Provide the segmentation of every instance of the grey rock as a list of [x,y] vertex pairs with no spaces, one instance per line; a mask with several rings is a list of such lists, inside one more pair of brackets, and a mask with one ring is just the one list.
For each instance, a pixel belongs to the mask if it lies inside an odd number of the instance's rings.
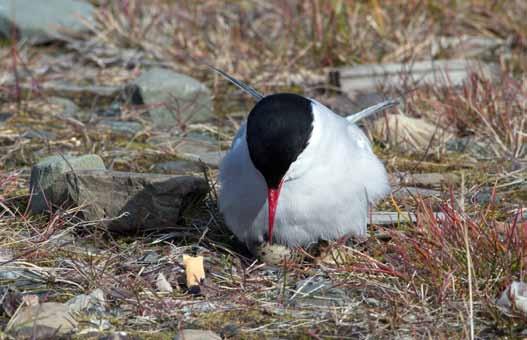
[[208,330],[188,329],[183,329],[172,339],[175,340],[221,340],[221,337],[217,334],[213,332]]
[[333,306],[343,306],[349,299],[344,290],[334,287],[331,282],[324,278],[319,276],[315,276],[296,282],[296,289],[293,295],[291,296],[290,301],[300,306],[328,307]]
[[114,332],[114,333],[106,335],[101,336],[97,339],[100,340],[139,340],[143,338],[141,338],[137,336],[131,336],[129,335],[125,332]]
[[12,117],[13,115],[13,113],[7,112],[0,112],[0,123],[2,123],[6,121]]
[[106,310],[106,304],[105,300],[104,293],[101,289],[96,289],[89,294],[81,294],[69,300],[66,304],[69,308],[72,313],[84,312],[88,314],[103,314]]
[[47,302],[33,306],[27,306],[23,307],[13,316],[9,322],[7,332],[13,335],[18,339],[54,339],[60,336],[64,336],[73,332],[76,328],[78,324],[71,314],[68,307],[64,304],[51,302]]
[[153,68],[146,71],[129,86],[127,92],[130,101],[135,104],[151,106],[149,110],[149,114],[155,126],[159,128],[173,128],[184,122],[193,121],[193,122],[206,120],[210,118],[212,114],[212,99],[210,91],[205,85],[190,77],[167,69],[157,68]]
[[227,324],[222,328],[221,333],[222,338],[235,338],[239,336],[240,334],[240,328],[235,324],[230,323],[228,324]]
[[0,33],[5,37],[10,37],[13,25],[18,33],[19,38],[27,39],[32,43],[43,43],[59,39],[61,30],[67,31],[73,33],[85,32],[88,30],[81,19],[85,20],[89,22],[93,22],[94,7],[88,2],[76,0],[48,0],[44,1],[22,0],[11,1],[9,0],[4,0],[0,2]]
[[97,125],[103,128],[107,128],[113,133],[117,135],[121,135],[131,137],[143,130],[142,124],[138,122],[133,122],[113,120],[102,120]]
[[22,133],[21,137],[24,138],[29,139],[52,140],[56,138],[56,136],[54,133],[42,130],[36,130],[30,129]]
[[469,137],[453,138],[446,142],[446,150],[450,152],[461,153],[465,153],[479,160],[492,159],[496,156],[491,146],[491,142],[487,142],[468,136]]
[[218,142],[206,134],[192,133],[181,139],[176,139],[165,134],[161,134],[155,138],[152,138],[148,141],[157,145],[161,145],[165,144],[167,140],[176,140],[175,150],[178,157],[185,160],[199,163],[202,162],[206,165],[212,168],[218,168],[226,152],[219,150]]
[[462,56],[466,58],[471,58],[480,57],[478,58],[492,57],[494,53],[499,51],[502,55],[506,43],[504,40],[491,37],[479,36],[472,36],[462,35],[460,36],[451,37],[445,36],[441,36],[433,39],[431,47],[431,55],[436,56],[444,52],[450,53],[457,57]]
[[202,167],[197,162],[186,160],[174,160],[176,161],[171,161],[160,163],[153,165],[152,169],[156,172],[174,174],[180,174],[198,172],[202,172]]
[[218,168],[222,160],[226,155],[226,151],[209,151],[211,152],[195,153],[184,153],[178,154],[181,158],[192,161],[201,162],[207,166],[213,168]]
[[477,203],[481,205],[487,205],[490,203],[498,203],[502,201],[503,195],[499,193],[496,193],[493,198],[493,188],[489,187],[484,187],[473,195],[471,199],[472,202]]
[[80,110],[78,106],[72,101],[68,99],[59,97],[51,97],[46,100],[51,104],[56,105],[63,107],[62,108],[62,112],[59,113],[61,114],[68,117],[73,117],[77,115],[77,114]]
[[[103,104],[112,102],[120,96],[123,90],[123,88],[119,86],[101,85],[82,85],[60,80],[54,80],[38,84],[40,89],[44,95],[71,99],[74,100],[83,106],[92,106],[95,102]],[[23,92],[31,93],[34,89],[32,84],[24,84],[20,85]]]
[[35,272],[33,272],[25,268],[18,268],[7,266],[2,266],[0,270],[0,286],[14,286],[19,289],[24,290],[41,287],[46,284],[46,278],[39,275]]
[[493,80],[499,79],[499,65],[490,63],[483,63],[476,60],[464,59],[447,59],[445,60],[434,60],[422,61],[409,64],[371,64],[337,68],[329,71],[328,77],[331,84],[341,89],[355,103],[350,112],[356,112],[365,107],[373,105],[385,100],[382,94],[385,90],[395,89],[399,91],[424,85],[445,86],[460,86],[467,80],[472,71],[476,71]]
[[159,229],[176,224],[186,209],[202,199],[208,191],[208,184],[203,178],[188,176],[174,176],[151,174],[145,174],[97,170],[86,170],[66,173],[67,193],[69,200],[73,205],[86,207],[83,211],[84,217],[88,220],[103,220],[103,224],[111,231],[127,232],[145,229]]
[[122,113],[120,104],[116,102],[117,103],[113,103],[108,107],[101,109],[97,110],[96,113],[98,116],[107,117],[117,117],[121,116]]
[[161,257],[157,252],[153,251],[147,251],[142,257],[137,260],[138,263],[150,265],[151,264],[157,264],[159,260]]
[[408,187],[400,187],[396,188],[392,191],[392,195],[396,198],[402,199],[412,197],[441,197],[441,192],[437,190],[431,189],[427,189],[416,187]]
[[427,84],[443,84],[451,86],[456,86],[460,85],[467,80],[471,71],[481,71],[485,75],[492,79],[497,79],[499,74],[499,65],[482,63],[475,60],[463,59],[453,59],[451,60],[442,60],[424,61],[407,64],[377,64],[361,65],[350,67],[344,67],[331,71],[335,72],[330,79],[346,93],[353,93],[357,91],[362,91],[373,92],[381,87],[390,87],[403,88],[407,86],[413,86]]
[[48,209],[48,202],[63,204],[67,199],[67,187],[64,174],[70,171],[75,171],[83,169],[97,169],[101,170],[105,169],[104,163],[100,157],[96,155],[87,155],[76,157],[55,155],[46,158],[34,165],[31,171],[30,188],[32,195],[30,203],[31,212],[40,213]]

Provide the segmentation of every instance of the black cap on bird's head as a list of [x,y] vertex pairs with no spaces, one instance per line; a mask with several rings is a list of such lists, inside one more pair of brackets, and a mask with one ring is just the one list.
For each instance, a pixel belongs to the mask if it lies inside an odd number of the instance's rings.
[[306,148],[313,129],[313,114],[310,100],[300,95],[283,93],[266,96],[260,100],[248,114],[246,136],[250,157],[255,167],[265,178],[268,188],[277,189],[290,166],[302,152]]

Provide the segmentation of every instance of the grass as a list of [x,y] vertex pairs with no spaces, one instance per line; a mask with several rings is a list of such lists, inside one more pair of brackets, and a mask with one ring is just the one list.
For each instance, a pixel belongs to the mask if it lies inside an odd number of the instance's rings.
[[[63,46],[32,47],[7,40],[0,49],[0,112],[12,112],[15,116],[0,125],[0,270],[22,269],[37,281],[33,286],[19,287],[15,294],[38,294],[41,301],[62,301],[97,288],[103,288],[111,314],[106,316],[114,328],[146,338],[168,339],[181,328],[203,328],[245,339],[279,337],[306,339],[339,338],[427,338],[522,337],[526,316],[514,310],[504,315],[494,301],[511,282],[524,279],[527,221],[519,217],[527,199],[525,167],[527,163],[526,122],[527,27],[523,15],[527,10],[523,1],[338,1],[271,2],[237,1],[128,1],[98,1],[97,20],[85,38],[72,38]],[[481,36],[497,40],[499,48],[478,58],[499,64],[503,76],[494,82],[475,72],[461,88],[443,84],[404,90],[404,113],[436,124],[439,131],[483,143],[493,157],[480,157],[468,151],[448,152],[444,139],[434,138],[426,147],[403,147],[395,137],[369,130],[377,151],[390,171],[456,173],[463,181],[437,187],[441,197],[387,198],[377,209],[416,212],[418,219],[416,224],[400,223],[389,227],[371,226],[368,239],[350,246],[338,243],[322,244],[316,252],[301,252],[278,268],[270,268],[252,258],[227,230],[218,212],[214,192],[175,229],[120,236],[107,233],[94,221],[79,220],[74,209],[58,209],[48,216],[31,215],[27,212],[29,167],[41,157],[58,152],[74,154],[97,153],[116,170],[148,172],[154,163],[177,158],[177,144],[184,135],[172,130],[169,143],[158,145],[152,141],[162,136],[142,117],[145,107],[123,106],[125,119],[142,122],[146,129],[132,139],[100,130],[93,119],[64,118],[39,85],[57,77],[84,84],[113,85],[124,83],[150,65],[165,65],[204,81],[214,93],[216,118],[207,124],[186,124],[185,133],[206,132],[226,148],[245,114],[252,102],[204,66],[209,62],[267,93],[281,91],[301,92],[317,98],[337,94],[327,83],[327,70],[338,66],[382,62],[410,62],[418,60],[457,57],[464,49],[447,47],[432,53],[435,42],[441,37]],[[296,283],[314,276],[321,277],[331,288],[343,290],[348,298],[344,304],[303,305]],[[196,252],[205,256],[207,275],[202,297],[187,293],[183,283],[182,254]],[[38,73],[47,57],[72,55],[75,67],[61,67]],[[176,289],[170,294],[157,292],[155,281],[161,271]],[[104,104],[95,98],[72,98],[88,113]],[[52,140],[21,137],[29,127],[54,133]],[[0,302],[0,330],[6,326],[10,316]],[[87,80],[76,67],[89,69],[95,75]],[[0,286],[16,286],[16,280],[0,281]],[[445,219],[438,222],[432,212],[443,212]],[[212,189],[217,173],[211,169],[209,175]],[[156,254],[154,262],[143,262],[147,254]],[[132,62],[123,55],[123,51],[133,51]],[[483,191],[490,193],[487,201],[478,199]],[[3,81],[16,74],[17,82]],[[31,84],[28,90],[23,90],[24,81]]]

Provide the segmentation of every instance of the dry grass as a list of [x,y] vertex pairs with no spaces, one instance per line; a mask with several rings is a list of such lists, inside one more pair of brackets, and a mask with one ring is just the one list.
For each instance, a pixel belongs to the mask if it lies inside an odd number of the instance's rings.
[[[22,271],[27,281],[3,280],[0,286],[17,286],[19,294],[37,293],[42,301],[63,301],[99,287],[105,291],[111,313],[106,316],[114,328],[153,338],[168,338],[181,327],[207,328],[226,334],[237,328],[237,338],[287,337],[296,338],[471,338],[472,328],[476,337],[521,336],[526,317],[516,312],[506,316],[496,308],[495,299],[511,281],[524,279],[527,222],[519,216],[526,203],[526,115],[527,27],[523,16],[527,9],[524,1],[466,1],[453,4],[449,1],[274,1],[263,3],[252,1],[141,1],[97,1],[101,8],[91,34],[81,40],[72,39],[64,46],[50,46],[38,49],[6,41],[0,52],[0,111],[15,112],[15,117],[0,127],[0,270]],[[241,119],[251,103],[205,68],[204,63],[212,64],[252,84],[264,93],[288,90],[318,95],[326,68],[357,63],[400,62],[455,56],[461,51],[449,48],[431,53],[439,36],[477,35],[498,39],[500,49],[482,59],[500,63],[504,76],[496,83],[475,74],[461,89],[435,86],[409,91],[405,96],[407,114],[425,117],[458,136],[470,136],[486,142],[494,157],[480,160],[467,153],[447,153],[444,145],[433,140],[429,148],[408,153],[383,136],[374,135],[375,147],[391,171],[429,172],[433,171],[462,173],[464,183],[442,188],[443,198],[389,198],[379,206],[389,210],[414,211],[419,217],[415,226],[403,223],[389,228],[373,226],[367,241],[350,246],[338,244],[323,245],[316,253],[298,251],[295,258],[274,269],[254,260],[226,229],[217,210],[214,192],[179,228],[128,236],[109,235],[94,221],[78,220],[75,209],[57,210],[47,217],[28,214],[28,167],[41,157],[53,153],[97,153],[116,170],[149,171],[151,164],[176,157],[175,146],[183,135],[172,135],[173,140],[160,146],[150,142],[160,135],[140,117],[145,108],[125,107],[125,119],[146,123],[145,131],[131,138],[100,131],[94,121],[61,117],[38,85],[56,77],[82,82],[75,67],[61,67],[44,72],[40,68],[51,54],[65,55],[79,66],[96,70],[90,82],[109,85],[123,83],[150,65],[167,65],[204,81],[213,89],[218,117],[214,125],[188,125],[186,133],[207,131],[225,147]],[[205,256],[207,276],[201,297],[187,293],[183,283],[182,254],[195,252]],[[313,277],[321,278],[341,296],[335,301],[308,305],[296,282]],[[158,293],[154,279],[162,271],[176,289],[173,294]],[[52,139],[25,138],[20,135],[29,127],[55,133]],[[491,198],[483,204],[474,199],[485,189],[491,190]],[[19,81],[31,83],[30,91],[21,91]],[[433,211],[443,211],[445,220],[436,221]],[[3,309],[0,325],[5,326],[9,316]],[[82,107],[89,112],[100,105]],[[7,82],[16,73],[17,82]]]

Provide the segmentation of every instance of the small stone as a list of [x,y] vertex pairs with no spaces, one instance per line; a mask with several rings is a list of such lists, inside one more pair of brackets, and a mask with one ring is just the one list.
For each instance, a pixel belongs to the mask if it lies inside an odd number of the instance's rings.
[[222,338],[235,338],[239,336],[240,332],[240,331],[239,327],[235,324],[229,323],[222,328],[221,333]]
[[342,289],[334,287],[332,283],[323,277],[315,276],[301,280],[296,283],[296,289],[291,298],[290,301],[300,305],[307,306],[325,307],[334,306],[341,306],[345,304],[348,299],[347,295]]
[[42,130],[36,130],[30,129],[22,133],[21,137],[24,138],[29,139],[52,140],[56,138],[56,136],[54,133]]
[[68,193],[64,173],[71,171],[77,171],[83,169],[95,169],[104,170],[105,166],[101,158],[96,155],[87,155],[75,157],[58,155],[47,157],[32,167],[30,185],[30,191],[32,194],[30,205],[31,211],[35,213],[40,213],[48,209],[48,203],[56,203],[60,205],[66,202]]
[[57,105],[62,107],[62,112],[59,113],[61,114],[68,117],[72,117],[77,116],[77,115],[80,110],[78,106],[72,101],[68,99],[59,97],[51,97],[47,98],[47,100],[50,104]]
[[137,260],[138,263],[149,265],[153,264],[157,264],[160,258],[160,256],[157,252],[153,251],[147,251],[142,257]]
[[101,314],[106,311],[105,305],[105,301],[104,292],[100,289],[96,289],[89,294],[90,295],[81,294],[69,300],[66,304],[69,307],[71,312],[74,313],[84,312],[88,314],[96,313]]
[[83,22],[93,22],[94,7],[88,2],[77,0],[48,0],[44,1],[22,0],[4,1],[0,2],[0,34],[7,38],[11,36],[11,32],[14,25],[19,39],[27,39],[29,42],[38,44],[52,41],[60,38],[60,32],[65,31],[72,33],[88,32],[88,28]]
[[373,122],[373,128],[376,133],[392,143],[405,150],[409,149],[421,151],[425,150],[429,145],[431,140],[438,141],[445,141],[452,138],[451,134],[438,127],[433,123],[421,118],[416,118],[401,114],[387,114],[384,119],[378,119]]
[[121,121],[113,120],[101,120],[97,125],[103,128],[108,128],[113,133],[117,135],[132,137],[138,133],[143,130],[142,124],[138,122]]
[[478,160],[493,159],[496,157],[490,146],[490,142],[486,142],[482,140],[476,139],[475,137],[467,136],[469,137],[453,138],[449,139],[446,143],[446,150],[450,152],[460,153],[464,153],[468,154]]
[[160,163],[153,165],[153,171],[162,173],[175,174],[198,173],[202,173],[203,170],[200,164],[196,162],[187,160],[174,160],[176,161],[171,161]]
[[129,335],[125,332],[114,332],[114,333],[106,335],[101,336],[97,339],[100,340],[139,340],[142,339],[137,336],[131,336]]
[[97,110],[96,113],[98,116],[105,117],[113,117],[113,118],[121,116],[122,112],[121,109],[121,105],[118,103],[112,103],[109,107],[102,109]]
[[145,105],[149,106],[149,114],[155,126],[159,128],[165,128],[170,129],[178,126],[178,124],[191,122],[203,121],[212,117],[212,99],[210,91],[205,85],[190,77],[167,69],[157,68],[153,68],[142,73],[127,89],[129,96],[134,104]]
[[188,329],[183,329],[172,339],[175,340],[221,340],[221,337],[217,334],[213,332],[208,330]]
[[0,112],[0,123],[2,123],[6,121],[12,117],[13,115],[12,113],[8,112]]
[[514,281],[503,291],[500,297],[496,302],[498,306],[504,312],[508,314],[512,312],[513,309],[527,316],[527,284],[523,282],[519,281]]
[[207,152],[195,154],[191,153],[184,153],[180,154],[180,157],[191,161],[201,162],[207,166],[211,168],[219,168],[222,159],[225,157],[226,153],[225,151],[210,151],[212,152]]
[[64,304],[51,302],[47,302],[34,306],[25,306],[19,309],[17,313],[13,316],[9,322],[10,327],[7,332],[14,335],[17,339],[50,339],[66,335],[73,332],[76,328],[78,324],[76,320],[71,315],[68,306]]
[[441,197],[441,192],[437,190],[421,188],[417,187],[408,187],[404,186],[406,187],[393,188],[392,195],[396,198],[400,199],[418,197]]
[[171,285],[166,278],[163,273],[159,273],[156,279],[156,286],[158,290],[158,291],[163,292],[172,293],[173,291],[173,289]]

